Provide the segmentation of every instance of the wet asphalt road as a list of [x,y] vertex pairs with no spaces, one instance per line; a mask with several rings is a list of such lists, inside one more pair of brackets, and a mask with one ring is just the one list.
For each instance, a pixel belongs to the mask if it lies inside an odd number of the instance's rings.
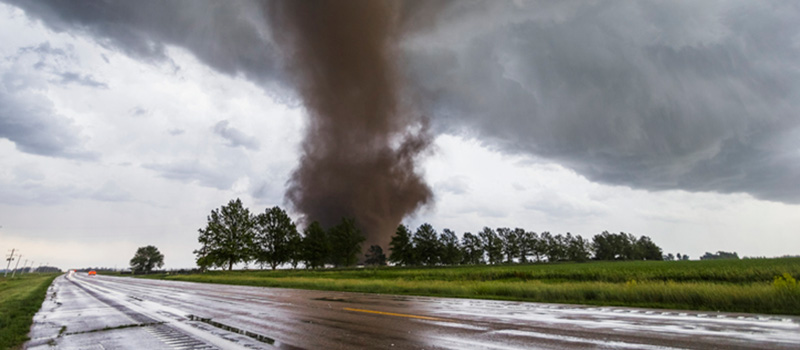
[[57,278],[51,287],[46,301],[34,320],[28,349],[393,349],[800,349],[800,319],[795,317],[645,309],[401,296],[220,285],[74,274]]

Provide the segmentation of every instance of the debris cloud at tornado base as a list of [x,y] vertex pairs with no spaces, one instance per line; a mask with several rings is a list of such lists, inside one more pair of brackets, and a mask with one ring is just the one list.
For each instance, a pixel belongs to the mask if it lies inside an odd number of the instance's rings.
[[431,148],[432,139],[426,118],[417,113],[404,92],[403,78],[398,75],[396,44],[402,33],[400,4],[393,2],[363,0],[353,1],[287,1],[267,2],[265,9],[276,41],[285,55],[288,72],[308,115],[308,123],[302,146],[302,157],[289,182],[286,197],[295,209],[304,215],[306,221],[316,220],[326,226],[334,225],[344,217],[353,217],[365,236],[364,249],[374,244],[386,247],[396,227],[405,217],[432,200],[432,191],[417,171],[416,160]]

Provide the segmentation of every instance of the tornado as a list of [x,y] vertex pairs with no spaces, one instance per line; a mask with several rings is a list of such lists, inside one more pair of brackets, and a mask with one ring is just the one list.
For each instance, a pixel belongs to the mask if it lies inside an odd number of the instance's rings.
[[385,249],[398,224],[407,216],[432,200],[432,192],[419,173],[418,160],[431,151],[432,138],[426,118],[418,113],[398,71],[399,57],[398,42],[402,35],[402,11],[398,2],[365,0],[345,1],[289,1],[266,2],[266,11],[274,38],[284,55],[287,71],[309,118],[301,148],[302,156],[287,185],[286,199],[294,209],[303,215],[306,222],[317,221],[326,226],[335,225],[344,217],[354,218],[366,238],[363,248],[377,244]]

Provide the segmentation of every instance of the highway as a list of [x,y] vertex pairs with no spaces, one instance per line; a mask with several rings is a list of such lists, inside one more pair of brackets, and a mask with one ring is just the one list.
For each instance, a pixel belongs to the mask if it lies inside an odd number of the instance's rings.
[[35,317],[27,349],[205,349],[800,349],[800,317],[647,309],[403,296],[222,285],[103,276],[92,276],[76,273],[58,277],[50,288],[47,299]]

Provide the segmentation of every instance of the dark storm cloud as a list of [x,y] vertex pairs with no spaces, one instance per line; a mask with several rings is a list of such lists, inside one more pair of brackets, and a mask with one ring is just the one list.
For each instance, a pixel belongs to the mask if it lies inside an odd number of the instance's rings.
[[797,2],[689,3],[671,2],[603,2],[578,6],[566,3],[534,5],[508,9],[508,3],[474,4],[471,17],[440,16],[451,20],[439,24],[429,35],[408,44],[410,57],[408,70],[439,131],[477,133],[506,151],[532,154],[553,159],[596,181],[654,190],[683,189],[692,191],[745,192],[764,199],[800,203],[800,187],[795,184],[800,175],[800,139],[796,138],[800,124],[800,66],[800,17]]
[[258,150],[260,146],[258,141],[255,137],[249,136],[234,127],[229,126],[229,120],[224,120],[217,123],[213,128],[213,132],[228,141],[228,146],[233,147],[243,147],[252,150]]
[[260,12],[255,9],[256,4],[249,1],[153,1],[116,1],[88,2],[79,0],[53,1],[2,0],[24,10],[29,17],[41,20],[46,26],[55,31],[89,35],[104,47],[118,50],[138,59],[155,62],[169,61],[167,47],[172,45],[188,49],[201,61],[219,71],[231,75],[242,75],[263,85],[271,87],[270,92],[282,97],[286,91],[278,91],[281,72],[277,68],[277,53],[272,47],[268,30]]
[[[506,152],[529,154],[554,160],[596,181],[652,190],[681,189],[692,191],[745,192],[759,198],[800,204],[800,136],[800,44],[800,3],[789,1],[666,1],[540,2],[460,1],[456,2],[405,2],[398,20],[406,36],[397,52],[413,94],[433,123],[435,132],[469,133]],[[271,90],[289,80],[280,73],[279,57],[262,14],[249,2],[48,2],[12,0],[14,4],[57,31],[84,32],[103,45],[149,60],[166,60],[165,44],[184,47],[213,68],[232,75],[241,74]]]

